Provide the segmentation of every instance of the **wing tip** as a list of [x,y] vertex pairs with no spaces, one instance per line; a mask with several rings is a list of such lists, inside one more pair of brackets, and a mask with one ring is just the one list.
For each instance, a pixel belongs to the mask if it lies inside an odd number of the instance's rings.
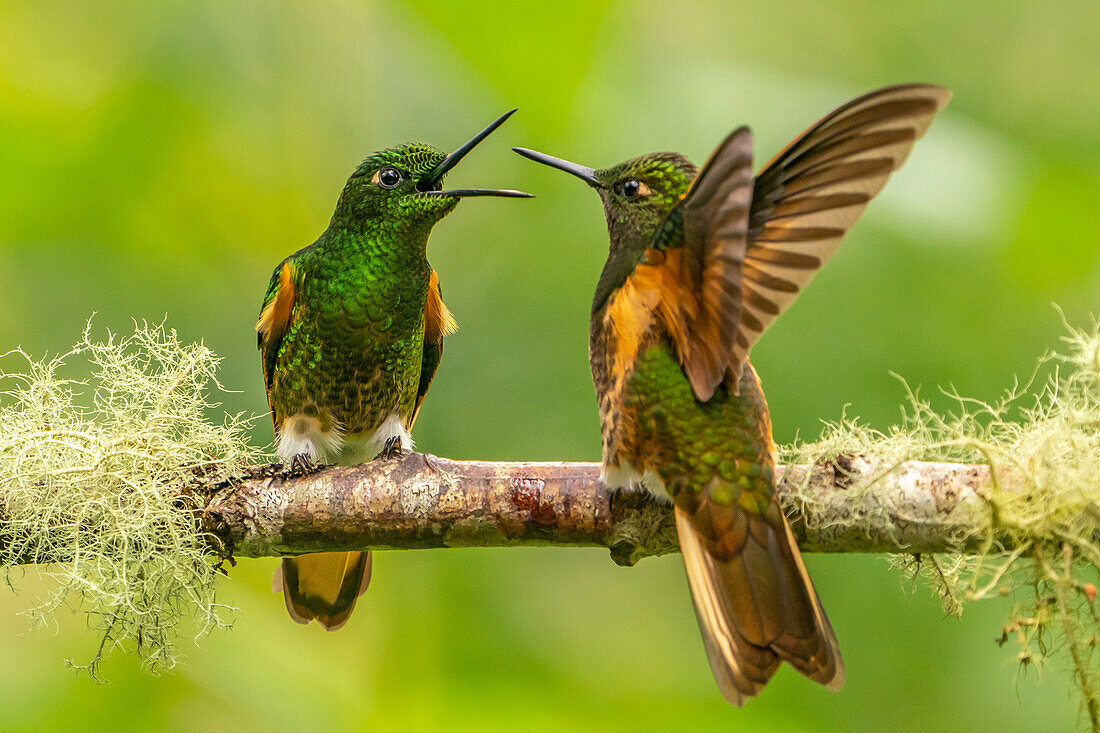
[[712,383],[711,379],[698,376],[690,379],[693,392],[697,400],[702,403],[709,402],[716,390],[718,384]]
[[836,652],[837,665],[837,669],[832,679],[826,682],[820,682],[826,689],[832,692],[836,692],[840,690],[845,686],[846,680],[846,674],[843,662],[839,655],[839,651]]
[[882,86],[853,99],[851,103],[856,103],[877,96],[899,92],[920,90],[927,92],[938,100],[942,100],[941,106],[947,104],[953,95],[953,91],[939,84],[927,82],[904,82]]
[[727,686],[719,682],[718,685],[719,690],[724,700],[733,707],[742,708],[750,697],[755,697],[755,694],[751,695],[744,694],[731,684]]
[[[736,144],[737,150],[741,153],[752,154],[752,131],[749,126],[743,124],[731,131],[715,149],[712,153],[712,158],[723,149],[729,145]],[[706,164],[700,169],[701,171],[705,168]]]
[[945,105],[951,98],[954,92],[947,87],[934,83],[923,82],[921,83],[912,83],[913,88],[920,88],[926,90],[939,99],[942,99]]
[[944,109],[951,100],[953,96],[953,91],[946,87],[937,84],[929,83],[916,83],[909,85],[902,85],[922,92],[933,100],[935,107],[930,114],[934,116]]

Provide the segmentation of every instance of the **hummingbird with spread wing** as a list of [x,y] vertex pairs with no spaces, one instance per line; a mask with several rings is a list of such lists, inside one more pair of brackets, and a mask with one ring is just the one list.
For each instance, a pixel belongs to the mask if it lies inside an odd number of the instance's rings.
[[[455,321],[442,300],[438,277],[426,259],[426,244],[433,226],[454,209],[461,198],[479,196],[530,197],[524,192],[492,189],[442,189],[442,177],[516,110],[500,117],[449,155],[427,144],[409,144],[380,151],[364,160],[346,181],[329,226],[314,243],[290,255],[278,265],[270,281],[256,328],[279,457],[296,465],[309,466],[315,462],[352,465],[412,448],[411,430],[442,355],[443,337],[457,330]],[[273,584],[282,590],[290,617],[303,624],[315,619],[329,631],[344,625],[371,577],[371,552],[313,553],[282,560]]]
[[840,689],[845,675],[840,650],[775,494],[776,452],[769,413],[759,378],[748,358],[751,347],[806,286],[952,96],[949,91],[934,85],[906,84],[881,88],[843,105],[803,133],[753,176],[751,131],[743,126],[728,136],[700,169],[678,153],[648,154],[599,171],[527,149],[514,149],[523,156],[574,175],[594,187],[602,199],[610,237],[609,255],[598,282],[591,312],[589,349],[603,436],[603,478],[609,487],[640,486],[672,504],[695,611],[712,673],[726,701],[738,706],[759,693],[783,661],[828,689]]

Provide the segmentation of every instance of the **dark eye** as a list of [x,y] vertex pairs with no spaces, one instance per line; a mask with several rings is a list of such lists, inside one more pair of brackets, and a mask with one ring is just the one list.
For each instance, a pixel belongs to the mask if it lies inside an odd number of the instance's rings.
[[402,175],[396,168],[390,167],[386,167],[379,170],[375,175],[375,182],[383,188],[392,189],[399,185],[402,181]]
[[649,196],[652,192],[647,184],[636,179],[627,179],[618,186],[622,197],[629,201],[637,201]]

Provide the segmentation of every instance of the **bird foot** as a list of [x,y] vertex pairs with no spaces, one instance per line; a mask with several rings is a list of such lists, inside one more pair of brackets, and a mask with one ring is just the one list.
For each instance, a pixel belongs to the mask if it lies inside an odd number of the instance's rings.
[[292,475],[307,475],[317,470],[318,466],[308,453],[299,453],[292,457],[289,465],[288,472]]
[[608,505],[609,509],[613,514],[615,505],[619,499],[622,491],[622,487],[608,487]]
[[374,460],[383,460],[397,458],[401,457],[405,451],[403,449],[401,445],[401,440],[400,436],[393,436],[386,441],[381,450]]

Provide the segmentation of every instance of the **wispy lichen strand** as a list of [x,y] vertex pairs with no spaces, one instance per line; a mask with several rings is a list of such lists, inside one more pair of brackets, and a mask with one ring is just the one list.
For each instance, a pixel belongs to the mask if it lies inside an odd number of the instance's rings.
[[202,344],[182,344],[174,331],[142,322],[125,338],[109,333],[97,341],[89,328],[69,353],[37,361],[18,349],[0,360],[0,564],[5,567],[9,584],[17,579],[10,567],[21,562],[50,563],[46,572],[56,580],[55,588],[29,612],[36,623],[45,623],[62,604],[81,608],[103,638],[98,651],[85,665],[94,675],[103,652],[119,645],[134,648],[152,670],[168,669],[176,663],[176,639],[187,618],[195,621],[200,634],[225,623],[225,608],[216,603],[214,573],[206,540],[198,530],[188,486],[226,476],[257,457],[246,441],[246,420],[230,415],[211,421],[218,358]]
[[[1025,667],[1046,661],[1054,651],[1065,651],[1083,699],[1082,707],[1093,730],[1100,730],[1100,658],[1095,654],[1100,626],[1095,600],[1100,571],[1100,340],[1100,328],[1095,320],[1090,329],[1067,327],[1063,348],[1046,356],[1030,382],[1009,389],[1001,400],[987,402],[966,398],[953,391],[944,391],[954,408],[942,416],[917,391],[907,388],[908,398],[900,423],[882,432],[847,417],[827,425],[820,440],[786,448],[784,459],[797,463],[818,463],[854,455],[873,456],[880,466],[897,466],[910,459],[989,464],[992,479],[984,497],[990,510],[984,527],[979,527],[982,552],[922,558],[900,557],[899,562],[910,574],[926,577],[941,596],[945,610],[958,615],[968,601],[1009,596],[1016,602],[1000,641],[1017,641],[1019,662]],[[797,503],[814,502],[808,491]]]

